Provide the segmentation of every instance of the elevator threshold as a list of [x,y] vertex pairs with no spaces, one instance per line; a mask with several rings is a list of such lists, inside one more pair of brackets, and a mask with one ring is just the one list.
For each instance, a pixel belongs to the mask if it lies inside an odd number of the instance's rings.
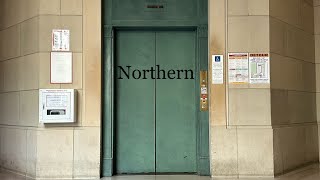
[[117,174],[117,176],[129,176],[127,175],[134,176],[149,175],[199,175],[195,172],[190,172],[174,173],[164,173],[160,172],[162,173],[133,173],[135,174],[129,173],[125,173]]

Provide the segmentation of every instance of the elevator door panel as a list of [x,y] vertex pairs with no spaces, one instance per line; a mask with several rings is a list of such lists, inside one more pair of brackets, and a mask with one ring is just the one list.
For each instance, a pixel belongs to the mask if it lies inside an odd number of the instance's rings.
[[154,41],[155,35],[153,32],[134,31],[119,31],[116,35],[116,51],[115,55],[116,63],[116,76],[117,80],[115,83],[116,87],[115,94],[116,111],[115,112],[116,137],[115,141],[116,145],[116,174],[131,173],[155,173],[155,122],[154,118],[155,114],[154,108],[155,100],[155,96],[154,92],[155,86],[155,81],[151,79],[137,80],[132,78],[128,79],[121,74],[123,79],[118,79],[120,74],[118,66],[125,68],[127,66],[131,66],[138,69],[146,69],[154,66],[155,58],[155,45]]
[[[196,36],[195,31],[117,31],[115,41],[115,80],[115,123],[116,129],[115,136],[115,144],[116,174],[164,173],[196,173],[196,90],[195,78],[196,74],[195,61],[196,57],[195,52]],[[160,77],[160,79],[152,79],[149,73],[146,79],[134,79],[131,74],[134,69],[143,70],[158,66],[167,72],[172,69],[178,77],[177,70],[181,70],[180,75],[180,79],[162,79],[162,76],[157,74],[153,77]],[[123,79],[119,79],[120,75],[120,71],[119,66],[125,69],[128,65],[132,68],[129,79],[121,73]]]
[[[161,66],[167,72],[171,70],[181,70],[180,75],[180,79],[164,79],[156,81],[156,171],[164,173],[169,172],[173,173],[196,172],[196,121],[195,80],[190,78],[195,78],[195,47],[196,37],[194,31],[185,31],[181,32],[175,31],[164,31],[156,33],[156,64]],[[187,71],[186,75],[186,70],[191,70],[193,72]],[[176,71],[175,78],[178,76]]]

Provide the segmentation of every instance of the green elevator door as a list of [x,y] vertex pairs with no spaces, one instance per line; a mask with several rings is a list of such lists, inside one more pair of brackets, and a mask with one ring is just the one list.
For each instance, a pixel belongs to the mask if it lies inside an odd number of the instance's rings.
[[[194,173],[197,171],[196,166],[196,97],[196,86],[195,77],[196,73],[195,62],[196,58],[195,53],[196,36],[194,31],[138,31],[134,30],[130,31],[123,30],[117,31],[115,41],[115,68],[116,72],[115,93],[115,125],[116,129],[115,150],[115,170],[117,174],[165,173]],[[152,76],[147,74],[146,78],[135,79],[130,75],[129,80],[120,69],[120,65],[125,70],[131,65],[131,74],[134,69],[142,71],[158,66],[166,72],[173,70],[175,71],[180,70],[180,80],[175,74],[175,79],[152,79]],[[163,78],[162,73],[158,77]],[[158,78],[157,72],[155,78]]]

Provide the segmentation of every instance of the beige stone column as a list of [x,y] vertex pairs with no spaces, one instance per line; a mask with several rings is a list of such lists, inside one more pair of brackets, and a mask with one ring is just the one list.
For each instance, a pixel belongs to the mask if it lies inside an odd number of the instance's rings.
[[[317,92],[320,92],[320,86],[318,77],[320,77],[320,76],[318,76],[320,68],[319,70],[318,66],[320,63],[320,0],[314,0],[314,25],[315,43],[315,60],[317,68],[316,73],[317,71]],[[317,116],[320,117],[320,115]]]
[[[101,0],[2,0],[0,4],[0,115],[0,147],[0,167],[24,175],[34,178],[96,178],[100,176],[100,140],[101,106]],[[77,116],[76,123],[70,124],[58,124],[44,125],[38,123],[38,89],[47,88],[69,88],[76,89],[78,93]],[[69,29],[71,34],[71,50],[73,54],[73,84],[50,84],[50,66],[51,34],[53,29]]]
[[[210,58],[212,54],[226,54],[230,52],[270,53],[271,61],[271,83],[256,85],[231,85],[226,82],[222,88],[212,85],[211,90],[210,136],[211,170],[213,176],[272,176],[284,173],[299,167],[318,161],[318,137],[316,115],[316,88],[315,84],[317,56],[317,34],[317,16],[319,1],[299,0],[210,0]],[[314,30],[314,9],[315,5],[315,33]]]
[[281,174],[300,167],[314,162],[318,162],[318,136],[316,114],[316,84],[315,79],[316,75],[314,29],[314,12],[313,1],[309,0],[270,0],[270,41],[271,63],[271,101],[272,123],[274,131],[274,152],[275,174]]
[[[91,178],[100,176],[100,135],[101,113],[101,20],[102,16],[101,11],[101,0],[60,0],[56,1],[48,0],[39,2],[40,3],[39,28],[40,68],[40,88],[68,88],[77,89],[78,94],[77,119],[76,123],[68,125],[61,124],[46,126],[40,125],[37,131],[37,145],[36,178]],[[52,85],[49,82],[49,54],[51,46],[51,33],[52,29],[69,29],[71,34],[70,48],[73,53],[73,83],[65,85],[64,84]]]
[[[316,78],[316,88],[317,110],[317,114],[318,132],[318,136],[320,133],[319,129],[320,115],[320,0],[314,0],[314,26],[315,44],[315,52]],[[320,138],[319,139],[320,141]],[[320,143],[319,144],[320,146]]]
[[[274,172],[273,163],[273,133],[271,121],[270,87],[268,84],[256,85],[230,85],[226,81],[224,85],[211,85],[211,94],[210,133],[211,145],[210,149],[211,155],[211,170],[212,176],[230,176],[234,177],[245,176],[273,176]],[[244,0],[210,0],[209,22],[210,26],[210,51],[209,58],[213,54],[225,54],[225,69],[227,73],[227,52],[234,52],[259,53],[269,53],[269,0],[252,1]],[[225,78],[228,79],[226,74]]]

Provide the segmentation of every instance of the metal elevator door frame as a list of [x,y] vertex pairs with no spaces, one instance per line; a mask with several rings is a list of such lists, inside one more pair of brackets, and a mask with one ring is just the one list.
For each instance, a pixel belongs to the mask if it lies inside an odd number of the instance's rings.
[[[112,176],[114,172],[114,102],[114,78],[113,74],[114,60],[113,54],[114,30],[121,28],[145,28],[154,29],[165,28],[175,29],[192,28],[196,30],[197,34],[197,59],[199,63],[197,67],[202,71],[208,71],[208,9],[209,5],[208,0],[119,0],[102,0],[102,30],[103,42],[102,46],[103,50],[102,69],[102,110],[101,135],[101,176]],[[210,175],[209,144],[209,113],[197,111],[197,171],[198,175]]]
[[[114,126],[114,59],[114,30],[124,28],[139,29],[143,28],[148,29],[192,29],[196,30],[197,36],[197,43],[196,47],[197,51],[196,57],[198,62],[197,67],[202,71],[208,71],[208,0],[134,0],[134,2],[130,0],[102,0],[102,25],[103,38],[102,81],[102,110],[101,141],[101,176],[112,176],[114,173],[114,135],[115,131]],[[197,111],[197,175],[210,175],[209,144],[209,113]],[[199,82],[198,76],[196,76],[196,81]]]
[[[182,26],[176,27],[161,27],[117,27],[107,28],[104,35],[104,42],[103,77],[103,91],[103,106],[102,137],[102,143],[101,174],[103,177],[108,176],[112,176],[114,173],[114,150],[114,135],[115,131],[114,120],[114,49],[114,35],[116,30],[127,29],[135,30],[139,29],[154,30],[182,30],[191,29],[196,31],[197,37],[196,53],[197,63],[197,71],[208,69],[208,48],[207,26],[203,27],[199,27],[195,26],[191,27]],[[208,112],[203,112],[197,111],[197,175],[210,175],[209,154],[209,116]],[[199,82],[199,78],[196,74],[196,82]],[[197,88],[197,94],[201,93]],[[197,106],[200,107],[197,100]]]
[[[115,131],[114,120],[114,67],[114,39],[115,31],[125,29],[135,30],[139,29],[152,30],[157,30],[161,31],[166,30],[195,30],[197,35],[196,55],[197,67],[196,65],[197,71],[203,70],[207,70],[208,66],[207,57],[208,59],[208,48],[207,27],[188,27],[184,26],[178,27],[118,27],[108,28],[106,33],[105,31],[104,42],[103,79],[103,109],[102,136],[102,151],[101,166],[102,176],[112,176],[114,173],[114,150],[114,135]],[[209,164],[209,116],[208,112],[203,112],[197,111],[197,175],[210,175]],[[199,82],[199,78],[196,74],[196,82]],[[196,89],[198,94],[201,92]]]

